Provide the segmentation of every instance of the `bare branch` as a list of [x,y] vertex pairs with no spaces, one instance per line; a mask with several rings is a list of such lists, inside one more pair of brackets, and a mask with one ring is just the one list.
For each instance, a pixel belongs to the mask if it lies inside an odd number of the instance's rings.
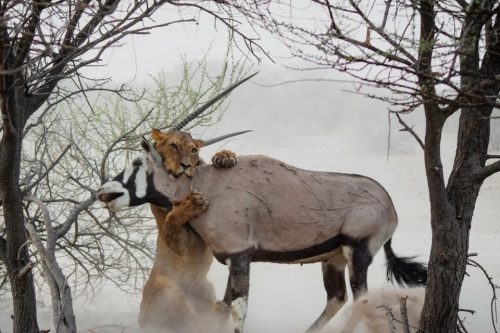
[[18,278],[23,278],[26,274],[32,270],[35,265],[35,263],[30,261],[21,268],[18,273]]
[[24,194],[29,193],[29,191],[39,184],[61,160],[69,150],[73,144],[71,142],[70,144],[66,146],[66,147],[62,152],[50,166],[45,170],[45,172],[40,175],[39,176],[37,180],[33,182],[28,186],[26,188],[22,189],[22,193]]
[[458,333],[468,333],[468,331],[465,326],[462,319],[459,316],[458,319],[458,324],[457,329]]
[[408,297],[406,296],[402,296],[404,297],[400,297],[400,311],[402,324],[404,333],[410,333],[410,326],[408,320],[407,306],[406,302]]
[[43,217],[43,221],[45,225],[49,237],[53,234],[52,219],[50,215],[50,213],[47,207],[40,199],[35,196],[31,195],[30,195],[23,197],[26,201],[35,203],[39,208],[42,212]]
[[7,258],[6,255],[6,241],[4,237],[0,236],[0,260],[5,263],[6,263]]
[[397,117],[399,122],[403,127],[404,128],[399,130],[408,132],[415,138],[419,145],[424,151],[425,147],[425,146],[423,142],[418,135],[413,129],[413,128],[409,126],[406,122],[405,123],[398,112],[395,113]]
[[390,333],[394,333],[396,332],[395,321],[394,314],[393,316],[392,310],[389,306],[384,304],[385,305],[379,306],[376,307],[379,308],[384,308],[386,312],[386,315],[388,319],[389,325],[389,331]]
[[471,176],[471,178],[476,179],[485,179],[490,176],[500,171],[500,161],[496,161],[492,163],[483,167],[479,167],[474,170]]
[[486,154],[486,159],[500,159],[500,155],[492,155],[488,154],[487,156]]
[[12,68],[18,68],[22,66],[29,52],[33,42],[35,36],[35,32],[39,26],[40,22],[40,17],[42,10],[46,8],[52,0],[33,0],[32,3],[32,12],[30,16],[22,34],[16,54],[16,58],[13,64]]
[[[385,40],[398,51],[408,58],[410,62],[405,61],[402,63],[406,63],[411,66],[417,62],[417,59],[406,50],[397,42],[390,37],[383,29],[378,27],[370,20],[353,0],[349,0],[349,2],[356,12],[364,21],[370,29],[378,33]],[[390,4],[390,0],[387,5],[388,7]],[[386,11],[389,10],[387,6]],[[382,24],[385,26],[385,23]]]
[[497,326],[496,328],[496,323],[498,319],[498,314],[496,304],[497,306],[497,300],[498,298],[496,293],[497,289],[500,289],[500,287],[494,284],[493,282],[493,278],[491,277],[483,266],[469,256],[467,260],[467,264],[480,269],[487,279],[492,291],[492,298],[490,304],[491,319],[493,328],[495,333],[498,333]]
[[92,195],[91,197],[77,205],[71,212],[64,223],[59,227],[56,233],[56,237],[59,238],[63,237],[69,230],[74,223],[75,223],[77,219],[79,214],[83,211],[88,209],[95,201],[96,200],[95,195]]

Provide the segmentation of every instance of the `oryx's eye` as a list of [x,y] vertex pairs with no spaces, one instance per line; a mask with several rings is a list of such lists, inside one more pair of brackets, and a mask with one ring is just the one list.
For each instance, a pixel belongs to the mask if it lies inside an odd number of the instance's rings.
[[137,159],[133,161],[133,166],[135,167],[142,166],[142,161],[143,160]]
[[176,144],[175,143],[171,143],[173,144],[169,144],[171,145],[169,146],[175,150],[179,149],[178,148]]
[[196,148],[192,148],[191,152],[192,154],[196,154],[198,151],[198,149]]

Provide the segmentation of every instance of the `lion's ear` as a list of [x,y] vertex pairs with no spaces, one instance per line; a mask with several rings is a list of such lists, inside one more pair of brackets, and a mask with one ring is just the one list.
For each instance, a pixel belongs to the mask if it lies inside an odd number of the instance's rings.
[[159,130],[155,128],[153,128],[151,132],[151,133],[152,138],[156,141],[159,141],[165,137],[165,134],[163,133]]
[[200,148],[204,146],[204,141],[200,139],[195,139],[193,140],[197,148]]

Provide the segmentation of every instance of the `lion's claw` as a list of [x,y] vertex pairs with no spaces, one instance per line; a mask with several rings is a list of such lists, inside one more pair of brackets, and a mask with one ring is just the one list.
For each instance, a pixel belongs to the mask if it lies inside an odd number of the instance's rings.
[[189,193],[185,199],[187,207],[192,207],[195,211],[200,212],[201,212],[205,211],[208,207],[208,202],[205,197],[204,195],[199,192],[193,190],[190,194]]

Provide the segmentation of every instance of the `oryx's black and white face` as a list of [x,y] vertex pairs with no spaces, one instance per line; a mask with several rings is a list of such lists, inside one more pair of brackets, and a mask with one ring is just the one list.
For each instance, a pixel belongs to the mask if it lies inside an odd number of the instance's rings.
[[163,167],[161,158],[146,139],[142,138],[141,145],[145,151],[143,155],[139,156],[132,161],[126,169],[110,181],[103,184],[97,193],[97,199],[105,204],[108,209],[115,212],[128,207],[141,205],[147,203],[151,203],[169,209],[171,208],[171,203],[167,195],[160,193],[157,189],[157,184],[168,176]]

